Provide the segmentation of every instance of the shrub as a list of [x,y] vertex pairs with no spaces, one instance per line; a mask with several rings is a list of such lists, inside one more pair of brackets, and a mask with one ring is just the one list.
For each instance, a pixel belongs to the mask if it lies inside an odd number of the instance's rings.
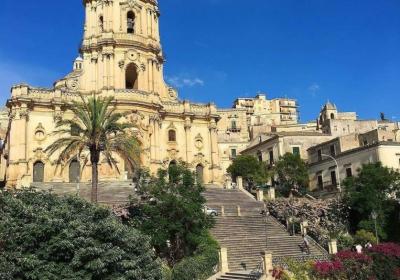
[[362,230],[357,231],[355,237],[354,236],[355,243],[359,243],[362,245],[366,244],[368,241],[371,242],[372,245],[376,245],[377,244],[376,239],[373,233],[369,232],[366,232],[366,231],[362,229]]
[[340,252],[333,256],[330,262],[317,263],[313,266],[313,270],[310,274],[312,279],[327,279],[331,280],[340,279],[357,279],[391,280],[400,280],[400,246],[392,243],[385,243],[365,250],[363,254],[359,254],[355,252],[349,251]]
[[217,265],[219,260],[218,249],[218,244],[209,234],[203,238],[201,243],[196,251],[192,257],[188,257],[182,260],[179,264],[175,265],[172,271],[172,280],[185,280],[189,279],[194,280],[201,280],[206,279],[211,276],[216,272],[215,269]]
[[14,193],[7,191],[0,192],[0,235],[4,244],[4,248],[0,253],[0,279],[24,280],[29,279],[64,279],[68,280],[121,279],[162,280],[162,267],[156,259],[148,238],[135,229],[126,226],[106,207],[90,203],[73,195],[59,198],[49,192],[37,192],[33,189],[23,189]]

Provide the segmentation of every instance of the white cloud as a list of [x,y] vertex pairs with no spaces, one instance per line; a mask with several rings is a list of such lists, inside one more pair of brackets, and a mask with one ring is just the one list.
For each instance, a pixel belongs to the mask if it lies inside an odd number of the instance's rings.
[[171,77],[166,77],[167,82],[173,86],[179,88],[181,88],[187,86],[192,87],[196,85],[196,84],[203,85],[204,85],[204,81],[198,78],[191,79],[187,78],[177,77],[179,76],[175,76]]
[[314,97],[316,97],[316,93],[319,89],[320,91],[320,87],[317,83],[314,83],[307,89],[312,93],[310,94]]

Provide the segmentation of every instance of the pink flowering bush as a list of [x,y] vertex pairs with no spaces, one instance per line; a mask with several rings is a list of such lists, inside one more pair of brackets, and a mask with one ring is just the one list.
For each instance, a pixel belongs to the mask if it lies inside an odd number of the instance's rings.
[[331,261],[325,262],[315,263],[311,273],[311,279],[323,279],[336,280],[350,279],[385,280],[400,280],[400,246],[392,243],[386,243],[367,249],[361,254],[355,252],[349,251],[340,252],[333,256]]

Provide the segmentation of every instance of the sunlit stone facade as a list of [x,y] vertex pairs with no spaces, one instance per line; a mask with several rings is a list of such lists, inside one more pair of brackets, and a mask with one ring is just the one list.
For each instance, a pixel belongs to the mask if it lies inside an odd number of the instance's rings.
[[[63,118],[75,118],[71,113],[65,110],[65,104],[73,100],[79,100],[79,94],[88,95],[96,94],[101,97],[114,96],[114,103],[119,111],[130,111],[125,121],[137,124],[137,129],[132,132],[139,141],[144,151],[141,156],[141,165],[149,168],[153,172],[174,162],[187,161],[191,169],[198,172],[198,179],[206,183],[218,183],[222,181],[218,154],[217,127],[218,117],[216,107],[213,103],[201,104],[178,100],[178,91],[165,83],[163,77],[163,66],[165,59],[160,43],[159,26],[159,13],[157,0],[87,0],[83,2],[86,12],[83,38],[80,48],[80,55],[73,63],[73,71],[55,82],[53,88],[41,88],[24,84],[12,85],[11,98],[6,102],[10,112],[10,123],[5,142],[4,156],[7,161],[6,180],[8,186],[26,186],[35,181],[56,182],[76,182],[82,160],[74,159],[62,170],[56,168],[57,153],[49,158],[44,152],[45,148],[59,137],[51,134],[55,129],[56,122]],[[99,166],[100,180],[124,179],[130,171],[126,169],[123,162],[119,159],[118,163],[120,174],[103,162]],[[83,169],[81,181],[89,181],[91,172],[89,164]]]

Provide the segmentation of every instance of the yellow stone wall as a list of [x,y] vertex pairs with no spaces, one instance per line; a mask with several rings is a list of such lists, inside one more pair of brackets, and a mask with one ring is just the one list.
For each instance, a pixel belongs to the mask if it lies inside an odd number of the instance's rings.
[[[163,64],[165,60],[161,49],[158,22],[160,14],[156,0],[126,0],[107,1],[85,0],[84,4],[86,12],[83,40],[80,48],[81,56],[74,61],[72,72],[55,82],[53,88],[40,88],[22,84],[12,86],[11,97],[7,102],[10,113],[11,126],[7,135],[5,149],[8,167],[6,171],[7,186],[27,186],[33,182],[33,165],[39,161],[44,164],[44,181],[66,182],[70,181],[68,163],[63,170],[54,165],[59,155],[55,154],[49,158],[43,151],[60,136],[51,135],[57,121],[63,118],[72,119],[73,115],[63,108],[65,103],[80,99],[80,94],[89,96],[95,94],[101,97],[114,96],[114,105],[118,111],[130,111],[125,121],[135,123],[138,128],[132,132],[139,141],[143,150],[140,166],[149,167],[152,172],[156,172],[158,168],[166,168],[172,162],[184,161],[189,163],[190,169],[199,171],[203,170],[203,183],[220,183],[222,173],[219,162],[217,138],[217,125],[218,117],[215,104],[211,103],[203,104],[186,101],[178,101],[178,91],[165,83],[163,77]],[[117,157],[120,173],[100,161],[99,172],[100,180],[125,179],[124,163]],[[137,88],[126,88],[125,80],[127,68],[133,66],[138,76]],[[131,11],[135,16],[135,30],[133,34],[127,32],[127,15]],[[87,163],[82,174],[81,181],[89,181],[91,177],[91,168]],[[168,130],[176,131],[176,141],[168,141]],[[78,160],[83,166],[84,157]]]

